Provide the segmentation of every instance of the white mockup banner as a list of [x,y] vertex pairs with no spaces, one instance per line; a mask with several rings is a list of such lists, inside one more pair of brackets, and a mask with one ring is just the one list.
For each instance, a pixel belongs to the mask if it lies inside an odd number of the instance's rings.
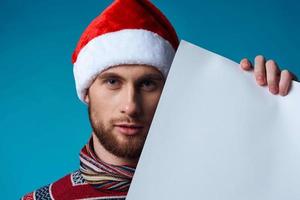
[[127,200],[253,200],[300,200],[300,84],[293,81],[291,92],[286,96],[272,95],[266,87],[257,86],[252,72],[246,72],[239,68],[239,64],[182,40],[173,63],[162,95],[130,189],[128,195]]

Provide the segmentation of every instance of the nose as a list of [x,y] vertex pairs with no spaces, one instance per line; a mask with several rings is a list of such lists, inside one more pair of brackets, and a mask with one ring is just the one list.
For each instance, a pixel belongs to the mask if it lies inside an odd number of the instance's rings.
[[141,114],[141,110],[140,97],[138,92],[133,86],[129,86],[124,92],[123,100],[120,111],[121,111],[122,114],[125,114],[131,117],[136,117]]

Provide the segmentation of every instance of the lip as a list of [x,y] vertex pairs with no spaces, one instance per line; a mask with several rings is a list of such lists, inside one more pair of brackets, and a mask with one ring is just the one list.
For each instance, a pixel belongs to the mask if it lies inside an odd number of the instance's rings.
[[125,135],[132,135],[130,136],[138,134],[143,128],[143,126],[138,124],[134,124],[120,123],[121,124],[116,124],[114,125],[115,127],[118,131],[119,132]]

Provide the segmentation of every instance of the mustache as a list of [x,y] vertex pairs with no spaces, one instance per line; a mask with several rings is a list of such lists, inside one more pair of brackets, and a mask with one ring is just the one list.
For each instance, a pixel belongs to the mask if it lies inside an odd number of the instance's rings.
[[118,117],[120,118],[115,118],[110,120],[110,122],[111,124],[122,123],[139,124],[145,124],[145,122],[143,120],[130,118],[131,117]]

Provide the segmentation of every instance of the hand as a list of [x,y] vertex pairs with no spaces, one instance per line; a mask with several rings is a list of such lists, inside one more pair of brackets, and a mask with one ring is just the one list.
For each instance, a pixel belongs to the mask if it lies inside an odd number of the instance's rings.
[[278,66],[274,60],[270,60],[266,61],[264,57],[260,55],[259,55],[255,57],[255,62],[254,66],[252,64],[249,60],[245,58],[241,60],[240,64],[242,69],[248,71],[252,70],[254,68],[254,74],[257,84],[261,86],[268,86],[270,92],[275,95],[278,94],[282,96],[284,96],[288,94],[291,86],[292,81],[294,77],[292,73],[291,73],[287,70],[283,70],[281,71]]

